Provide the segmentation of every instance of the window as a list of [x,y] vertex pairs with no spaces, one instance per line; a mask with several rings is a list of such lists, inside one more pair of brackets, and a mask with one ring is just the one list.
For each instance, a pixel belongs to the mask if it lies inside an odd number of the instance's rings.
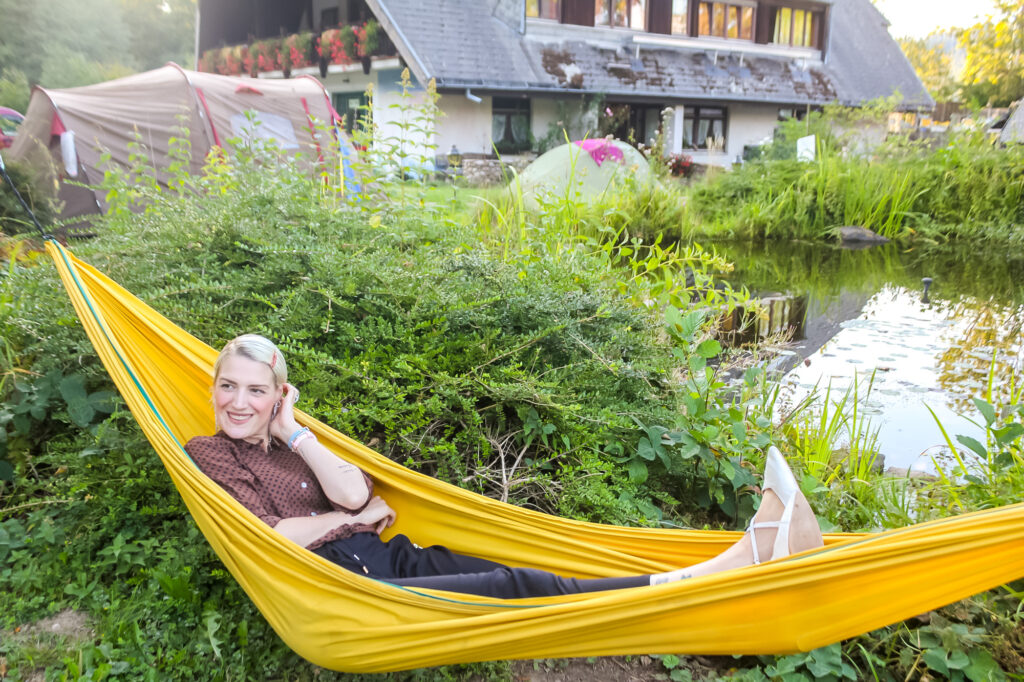
[[672,0],[671,31],[672,34],[685,35],[689,34],[688,25],[688,0]]
[[686,107],[684,111],[683,130],[683,145],[693,149],[724,149],[725,139],[725,109],[717,107]]
[[646,30],[646,8],[647,0],[595,0],[594,26],[613,26],[626,27],[638,30]]
[[342,3],[345,7],[343,22],[347,24],[352,24],[361,23],[370,19],[374,16],[370,11],[365,0],[346,0]]
[[325,30],[337,26],[339,23],[339,14],[337,6],[332,8],[324,9],[321,12],[321,23],[320,21],[321,30]]
[[529,150],[532,146],[530,131],[530,101],[526,99],[494,97],[492,105],[492,141],[497,152],[502,154],[515,153]]
[[546,19],[550,19],[558,21],[561,19],[561,0],[527,0],[526,7],[526,16]]
[[754,32],[754,17],[755,5],[735,2],[698,2],[698,35],[734,39],[753,40]]
[[788,45],[800,47],[818,48],[822,13],[808,10],[785,7],[780,7],[772,9],[773,40],[774,44]]
[[349,93],[334,93],[332,97],[334,108],[342,119],[342,127],[348,135],[352,134],[360,120],[369,117],[370,113],[367,109],[369,100],[364,92],[353,92]]

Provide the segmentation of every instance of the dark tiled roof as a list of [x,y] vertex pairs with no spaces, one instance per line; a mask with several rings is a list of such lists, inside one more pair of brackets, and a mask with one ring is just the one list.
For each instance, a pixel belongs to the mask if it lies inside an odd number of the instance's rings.
[[834,0],[831,35],[825,63],[786,57],[743,55],[682,48],[641,45],[638,58],[632,32],[552,25],[532,25],[521,35],[522,0],[367,0],[421,82],[436,77],[439,88],[472,88],[513,91],[586,92],[662,100],[696,99],[820,104],[836,101],[852,105],[900,91],[906,108],[934,106],[900,49],[887,33],[885,21],[868,0]]
[[805,68],[790,60],[711,53],[701,51],[643,47],[637,59],[633,50],[575,42],[548,44],[526,41],[527,50],[535,71],[543,73],[556,87],[610,94],[664,99],[666,95],[676,98],[797,103],[834,101],[836,92],[821,66]]
[[923,86],[913,68],[887,30],[888,22],[869,0],[838,0],[833,4],[832,13],[831,41],[826,59],[828,70],[832,73],[841,104],[854,104],[891,95],[898,90],[902,96],[904,108],[933,108],[935,103]]
[[522,48],[519,33],[503,20],[509,18],[509,12],[494,12],[493,1],[473,0],[368,0],[368,4],[395,44],[406,58],[415,75],[423,82],[436,77],[439,87],[466,82],[477,84],[484,82],[504,87],[526,80],[522,74],[533,74]]

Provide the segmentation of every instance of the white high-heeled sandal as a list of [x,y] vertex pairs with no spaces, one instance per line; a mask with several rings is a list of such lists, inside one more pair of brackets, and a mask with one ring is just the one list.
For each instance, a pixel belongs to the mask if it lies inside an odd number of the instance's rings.
[[778,528],[770,561],[790,555],[789,543],[790,525],[795,505],[796,496],[799,491],[799,487],[793,474],[781,453],[774,445],[768,448],[765,469],[763,491],[773,490],[783,504],[783,513],[778,521],[754,522],[752,519],[746,530],[750,533],[754,564],[761,564],[755,533],[756,529]]

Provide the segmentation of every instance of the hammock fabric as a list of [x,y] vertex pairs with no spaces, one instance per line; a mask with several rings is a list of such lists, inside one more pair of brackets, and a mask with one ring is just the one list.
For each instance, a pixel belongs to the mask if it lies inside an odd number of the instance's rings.
[[[870,535],[827,534],[824,548],[769,563],[670,584],[588,594],[506,601],[439,591],[406,589],[349,572],[288,540],[250,513],[196,467],[181,447],[191,436],[214,432],[209,390],[216,351],[193,337],[50,239],[47,245],[78,314],[103,363],[170,474],[198,526],[231,573],[286,644],[315,665],[342,671],[377,672],[482,660],[664,653],[715,654],[781,654],[820,647],[912,616],[1024,576],[1024,505],[1018,504]],[[399,514],[393,532],[405,533],[421,545],[441,543],[456,551],[518,566],[539,568],[577,577],[617,576],[666,570],[708,559],[739,539],[740,533],[614,527],[557,518],[495,501],[406,469],[301,413],[299,417],[329,449],[365,469],[377,483],[377,491]]]

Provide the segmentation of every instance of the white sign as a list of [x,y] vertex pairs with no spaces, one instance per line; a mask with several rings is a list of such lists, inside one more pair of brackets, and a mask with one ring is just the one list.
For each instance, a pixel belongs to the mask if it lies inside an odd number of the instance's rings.
[[798,161],[814,161],[816,153],[816,135],[810,135],[798,139],[796,145],[797,150],[796,155]]

